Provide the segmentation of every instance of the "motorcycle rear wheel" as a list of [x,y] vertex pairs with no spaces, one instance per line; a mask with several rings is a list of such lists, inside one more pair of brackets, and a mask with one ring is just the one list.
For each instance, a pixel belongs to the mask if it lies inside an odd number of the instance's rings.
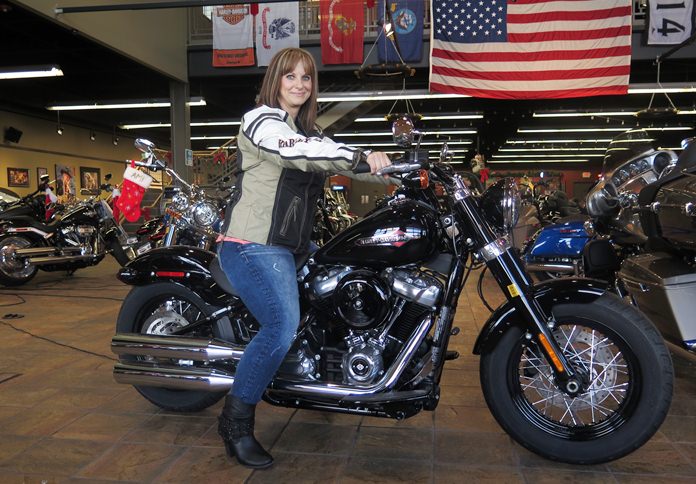
[[[196,320],[210,315],[218,308],[211,306],[189,289],[174,283],[162,282],[133,288],[123,302],[117,321],[117,332],[126,332],[165,335]],[[137,391],[153,404],[165,410],[179,412],[193,412],[200,411],[218,402],[228,392],[215,392],[173,389],[144,386],[133,386]],[[213,324],[212,329],[208,334],[197,332],[190,336],[219,338],[234,341],[234,335],[228,326],[219,321]]]
[[22,249],[32,247],[34,244],[31,239],[21,235],[8,234],[0,238],[0,284],[7,286],[17,286],[25,284],[35,277],[38,271],[38,267],[34,265],[26,263],[22,260],[17,259],[9,253],[14,249]]
[[606,294],[589,304],[556,304],[551,310],[556,322],[553,334],[574,368],[587,375],[588,383],[584,391],[574,398],[563,393],[556,384],[548,362],[534,342],[527,339],[522,328],[510,327],[492,351],[482,356],[480,363],[481,383],[486,401],[493,415],[506,432],[521,445],[548,459],[574,464],[596,464],[617,459],[637,449],[653,436],[666,417],[671,401],[673,386],[673,369],[669,351],[657,330],[643,314],[611,294]]

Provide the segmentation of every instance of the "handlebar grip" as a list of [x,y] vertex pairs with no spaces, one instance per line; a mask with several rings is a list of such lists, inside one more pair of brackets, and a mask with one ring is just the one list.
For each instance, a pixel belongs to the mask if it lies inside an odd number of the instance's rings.
[[352,171],[355,174],[371,173],[371,169],[370,165],[366,162],[360,161]]

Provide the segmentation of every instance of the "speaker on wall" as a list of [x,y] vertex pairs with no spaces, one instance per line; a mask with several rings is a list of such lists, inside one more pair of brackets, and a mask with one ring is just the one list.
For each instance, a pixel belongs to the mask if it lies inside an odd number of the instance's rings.
[[22,131],[10,126],[5,129],[4,134],[4,141],[7,142],[18,143],[23,133]]

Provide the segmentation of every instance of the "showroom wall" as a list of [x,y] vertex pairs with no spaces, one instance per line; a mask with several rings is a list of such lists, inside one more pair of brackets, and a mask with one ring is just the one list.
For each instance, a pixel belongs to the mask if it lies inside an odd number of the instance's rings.
[[[93,180],[95,172],[103,184],[106,173],[112,173],[112,183],[121,183],[126,159],[140,159],[140,152],[134,148],[134,138],[119,135],[118,144],[114,145],[114,134],[63,124],[63,136],[57,133],[57,123],[7,112],[0,110],[0,132],[3,136],[0,146],[0,186],[11,189],[20,195],[24,195],[36,190],[38,183],[38,168],[46,169],[52,180],[56,179],[56,173],[60,171],[60,166],[67,166],[74,172],[76,189],[78,193],[83,186],[83,180],[80,175]],[[21,132],[21,136],[17,142],[6,140],[4,134],[9,127]],[[94,142],[89,138],[94,133]],[[8,180],[8,174],[13,178]]]

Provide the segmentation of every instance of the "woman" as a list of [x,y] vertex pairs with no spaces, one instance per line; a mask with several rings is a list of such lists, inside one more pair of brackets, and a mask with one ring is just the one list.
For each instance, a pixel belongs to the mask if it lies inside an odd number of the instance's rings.
[[243,302],[259,323],[260,330],[248,345],[237,367],[234,383],[219,419],[218,431],[223,439],[229,457],[235,456],[241,464],[254,468],[268,467],[274,461],[253,436],[255,408],[290,347],[299,322],[300,314],[294,256],[308,251],[316,203],[323,190],[326,173],[351,170],[361,162],[368,162],[372,174],[391,163],[385,153],[365,151],[334,142],[322,136],[315,124],[317,116],[317,97],[316,66],[311,55],[302,49],[290,48],[278,52],[271,61],[263,81],[257,107],[244,115],[238,136],[239,198],[227,212],[225,235],[219,247],[220,264]]

